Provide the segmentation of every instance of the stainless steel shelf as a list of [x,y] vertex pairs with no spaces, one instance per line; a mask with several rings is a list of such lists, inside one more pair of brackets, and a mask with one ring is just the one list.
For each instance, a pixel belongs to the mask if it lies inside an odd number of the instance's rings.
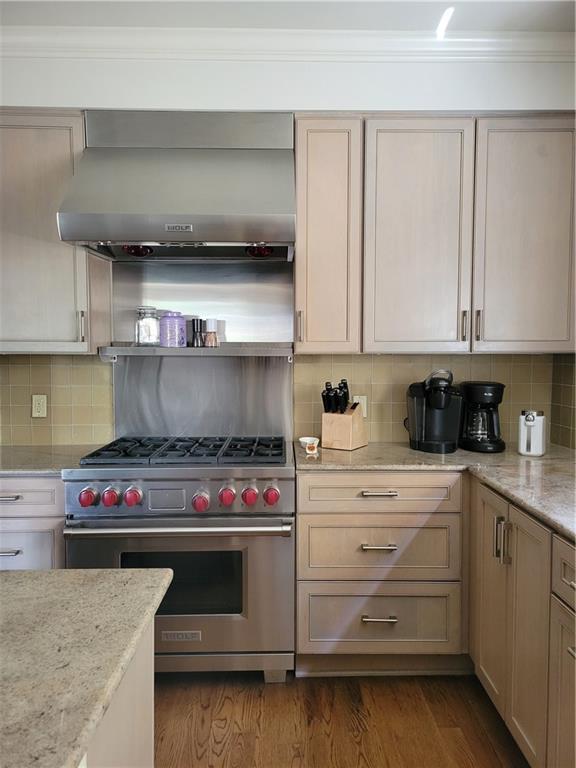
[[291,358],[293,354],[293,344],[289,342],[226,342],[215,348],[173,348],[154,346],[147,347],[121,344],[104,347],[100,347],[98,351],[101,359],[110,362],[114,362],[120,357],[136,356],[141,357],[224,357],[239,356],[262,357],[286,357]]

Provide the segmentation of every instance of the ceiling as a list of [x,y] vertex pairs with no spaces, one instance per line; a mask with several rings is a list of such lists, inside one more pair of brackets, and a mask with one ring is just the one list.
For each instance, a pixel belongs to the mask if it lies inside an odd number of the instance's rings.
[[571,0],[443,0],[397,0],[393,2],[386,0],[215,0],[199,2],[192,0],[171,1],[113,0],[71,0],[55,2],[51,0],[20,0],[16,2],[0,2],[0,22],[4,26],[149,27],[181,28],[336,30],[360,30],[402,32],[434,32],[444,10],[451,5],[456,7],[446,36],[462,33],[525,33],[536,34],[574,31],[575,3]]

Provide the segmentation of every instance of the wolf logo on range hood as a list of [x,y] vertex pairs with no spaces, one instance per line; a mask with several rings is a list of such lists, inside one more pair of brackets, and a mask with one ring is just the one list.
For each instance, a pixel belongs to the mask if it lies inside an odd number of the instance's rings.
[[184,260],[203,258],[290,258],[295,235],[295,202],[293,136],[293,115],[288,113],[193,113],[96,111],[86,113],[87,146],[67,194],[57,214],[60,237],[65,241],[86,246],[119,260],[154,259]]

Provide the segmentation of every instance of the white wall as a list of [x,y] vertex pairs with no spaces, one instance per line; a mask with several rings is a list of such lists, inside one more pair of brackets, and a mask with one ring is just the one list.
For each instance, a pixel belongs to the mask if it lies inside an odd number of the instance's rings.
[[423,38],[366,33],[278,32],[239,30],[151,30],[122,28],[6,27],[2,33],[0,103],[15,106],[158,109],[323,110],[512,110],[573,109],[575,105],[573,42],[565,36],[485,38],[440,43]]

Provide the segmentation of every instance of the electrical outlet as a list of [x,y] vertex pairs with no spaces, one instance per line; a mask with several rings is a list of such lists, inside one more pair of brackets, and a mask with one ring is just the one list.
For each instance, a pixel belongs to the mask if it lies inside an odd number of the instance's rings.
[[362,410],[363,417],[366,418],[367,416],[367,396],[361,395],[353,395],[353,402],[359,402]]
[[47,395],[43,394],[32,394],[32,418],[47,418]]

